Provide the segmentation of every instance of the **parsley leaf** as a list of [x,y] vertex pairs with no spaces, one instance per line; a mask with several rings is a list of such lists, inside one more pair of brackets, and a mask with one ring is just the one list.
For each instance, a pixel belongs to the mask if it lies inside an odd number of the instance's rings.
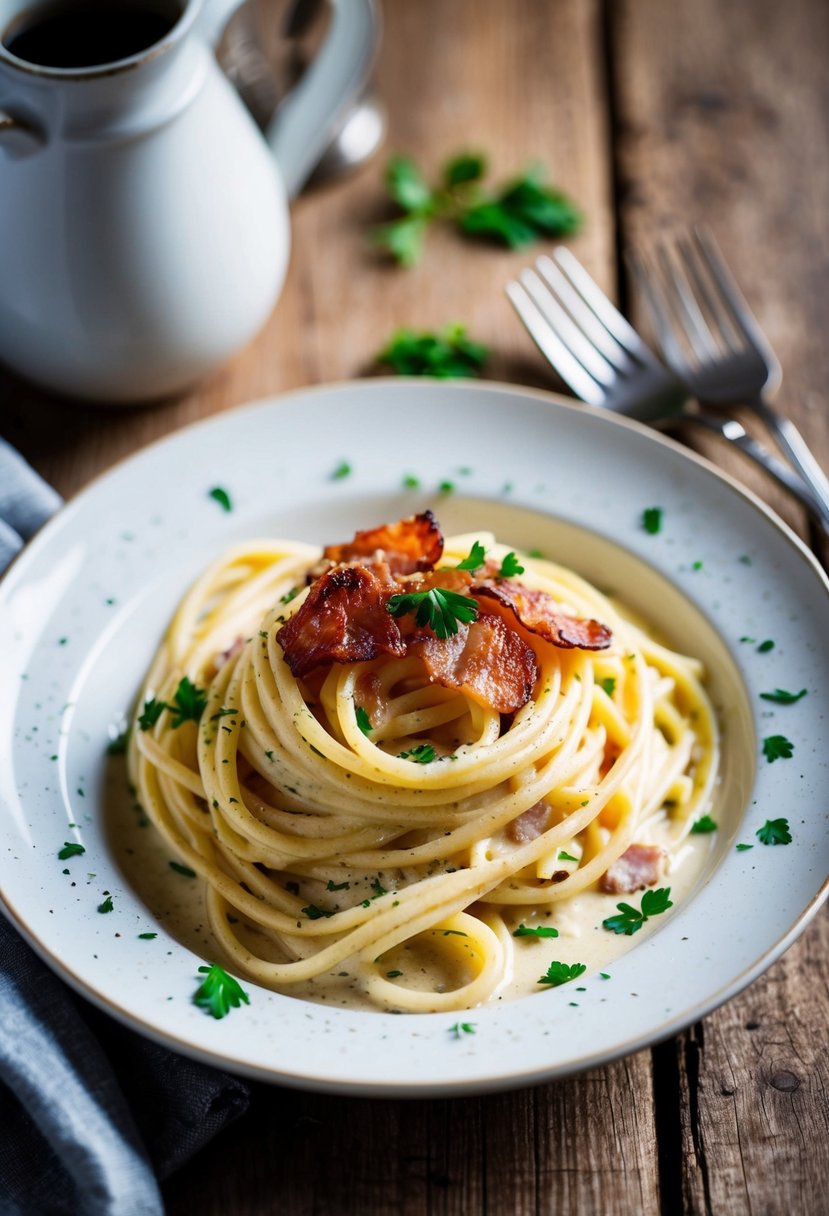
[[612,698],[616,684],[616,677],[607,677],[599,680],[599,685],[608,696]]
[[769,692],[759,694],[761,699],[780,704],[791,704],[796,702],[807,694],[806,687],[795,693],[778,688]]
[[399,752],[399,758],[409,759],[417,763],[425,764],[433,762],[436,758],[436,752],[431,744],[420,744],[409,751]]
[[497,576],[504,578],[510,578],[518,574],[523,573],[525,569],[514,552],[510,551],[503,559]]
[[718,830],[718,825],[711,816],[706,814],[692,824],[690,830],[691,834],[705,834],[712,833]]
[[772,820],[767,820],[763,826],[757,830],[756,835],[763,845],[785,845],[791,843],[792,839],[788,821],[785,817]]
[[491,239],[515,249],[527,246],[543,235],[562,236],[574,233],[581,227],[581,215],[570,200],[560,192],[545,184],[540,169],[534,169],[509,184],[494,197],[485,200],[470,208],[460,217],[460,227],[464,233]]
[[558,859],[568,861],[574,862],[578,862],[578,858],[568,853],[561,849],[558,854]]
[[220,1019],[226,1016],[232,1008],[238,1008],[242,1002],[249,1005],[250,999],[237,980],[217,964],[199,967],[197,971],[205,976],[193,997],[194,1004],[209,1011],[214,1018]]
[[775,643],[772,639],[766,639],[757,646],[757,653],[767,653],[774,649]]
[[387,609],[393,617],[400,617],[414,612],[416,622],[420,627],[428,625],[439,639],[458,634],[458,622],[469,623],[477,619],[478,605],[473,598],[445,589],[436,587],[424,592],[395,594],[388,600]]
[[170,868],[180,875],[191,878],[196,878],[197,876],[196,872],[191,868],[181,863],[171,860],[169,863]]
[[368,714],[364,707],[358,705],[355,709],[356,722],[359,728],[364,735],[368,736],[372,730],[374,730]]
[[456,156],[445,165],[443,172],[443,181],[446,188],[450,189],[480,180],[484,176],[487,166],[486,159],[481,153],[463,153]]
[[100,905],[97,906],[97,912],[104,914],[112,912],[114,908],[112,896],[108,894]]
[[57,854],[58,859],[65,860],[75,856],[83,855],[86,851],[84,846],[78,843],[70,842],[65,842],[63,848],[61,848]]
[[432,191],[414,161],[409,156],[397,155],[390,160],[386,172],[386,185],[392,199],[406,212],[417,214],[429,213],[433,209],[435,201]]
[[418,332],[406,328],[395,331],[377,358],[377,364],[390,366],[398,375],[432,377],[441,379],[478,377],[489,355],[488,347],[469,338],[465,326],[454,323],[437,332]]
[[771,763],[780,758],[791,758],[794,750],[794,745],[785,736],[779,735],[773,735],[764,738],[762,746],[763,754],[767,760]]
[[321,909],[315,905],[310,905],[301,909],[302,913],[312,920],[324,918],[328,918],[334,915],[333,912]]
[[139,940],[153,940],[157,937],[157,933],[153,932],[145,932],[137,935]]
[[542,926],[532,927],[522,923],[513,933],[513,937],[554,938],[558,936],[558,930],[551,926]]
[[661,529],[663,512],[661,507],[647,507],[642,514],[642,526],[646,532],[652,535],[658,534]]
[[735,847],[738,852],[747,851],[753,848],[754,846],[750,844],[742,843],[737,843]]
[[186,721],[199,721],[207,705],[207,691],[197,688],[185,675],[180,682],[173,696],[173,704],[167,706],[173,715],[171,725],[175,730]]
[[337,466],[330,475],[331,480],[342,480],[351,475],[352,471],[351,463],[343,459]]
[[538,979],[538,984],[546,984],[556,987],[577,978],[586,971],[586,964],[577,963],[569,965],[558,961],[553,961],[545,974]]
[[449,1027],[449,1032],[454,1035],[457,1040],[463,1037],[462,1036],[476,1033],[476,1024],[465,1022],[458,1022]]
[[486,551],[484,547],[477,539],[473,544],[471,549],[467,557],[457,564],[456,569],[473,572],[477,570],[484,564]]
[[227,491],[221,487],[216,486],[209,491],[208,496],[217,502],[226,513],[232,511],[232,503],[229,495]]
[[604,928],[615,933],[630,936],[637,932],[650,917],[663,913],[673,905],[669,898],[671,888],[659,888],[645,891],[641,901],[641,911],[624,902],[616,904],[619,914],[605,919],[602,923]]
[[154,698],[145,701],[142,712],[138,718],[138,724],[141,731],[146,731],[154,727],[159,719],[161,714],[167,707],[166,703]]

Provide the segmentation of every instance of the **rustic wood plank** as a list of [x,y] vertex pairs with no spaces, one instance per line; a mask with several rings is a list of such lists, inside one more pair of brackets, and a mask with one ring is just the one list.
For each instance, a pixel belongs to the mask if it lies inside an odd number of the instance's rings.
[[[812,0],[795,0],[782,6],[770,1],[681,0],[668,6],[656,0],[625,0],[612,6],[611,34],[615,55],[616,149],[620,195],[619,217],[624,244],[647,243],[667,228],[702,220],[711,224],[735,273],[783,365],[785,374],[778,404],[796,421],[825,467],[829,465],[829,413],[824,402],[829,360],[821,319],[829,306],[829,231],[825,201],[829,193],[829,137],[825,66],[829,52],[829,8]],[[761,473],[716,440],[695,440],[704,451],[756,491],[788,521],[802,531],[802,513]]]
[[[829,182],[825,63],[829,54],[829,9],[803,0],[780,7],[768,2],[719,4],[711,0],[681,0],[667,7],[656,0],[627,0],[613,7],[610,31],[615,54],[616,139],[622,242],[647,242],[664,227],[703,218],[712,224],[786,371],[779,404],[795,419],[823,464],[829,466],[829,420],[824,401],[829,359],[820,319],[829,309],[829,222],[824,205]],[[661,1127],[664,1209],[697,1213],[818,1212],[825,1207],[827,1171],[827,1002],[829,935],[825,913],[793,950],[745,993],[657,1053],[657,1088],[680,1094],[680,1128]],[[741,459],[714,442],[699,446],[762,496],[802,534],[802,514]]]

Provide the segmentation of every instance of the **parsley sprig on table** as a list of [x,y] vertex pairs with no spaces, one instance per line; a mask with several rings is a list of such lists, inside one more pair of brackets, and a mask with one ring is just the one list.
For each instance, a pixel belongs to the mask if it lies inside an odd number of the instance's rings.
[[433,377],[439,379],[460,378],[473,378],[479,376],[489,355],[488,347],[467,337],[466,326],[454,322],[437,332],[419,332],[406,328],[397,329],[377,356],[377,365],[390,367],[397,375]]
[[670,899],[670,888],[647,889],[643,894],[641,902],[641,910],[623,902],[617,904],[618,914],[605,919],[602,923],[604,928],[615,933],[631,936],[641,928],[647,920],[656,915],[663,913],[673,905]]
[[475,152],[458,154],[444,166],[438,184],[430,185],[415,162],[408,156],[396,155],[388,164],[384,180],[389,194],[402,213],[397,218],[375,229],[372,234],[373,243],[391,255],[402,266],[412,266],[421,258],[424,236],[430,224],[439,219],[448,220],[467,236],[496,242],[514,249],[523,248],[544,235],[558,237],[574,234],[581,227],[581,215],[572,202],[562,193],[545,182],[543,170],[537,165],[493,193],[484,189],[482,183],[487,171],[486,157]]
[[217,964],[199,967],[197,971],[205,977],[193,997],[194,1004],[209,1011],[214,1018],[220,1019],[226,1016],[232,1008],[238,1008],[242,1002],[249,1004],[250,998],[240,985],[238,981]]
[[478,607],[475,600],[456,592],[437,587],[424,592],[394,594],[388,601],[387,608],[393,617],[398,617],[413,613],[417,624],[422,627],[428,625],[440,640],[458,633],[458,623],[469,623],[477,619]]

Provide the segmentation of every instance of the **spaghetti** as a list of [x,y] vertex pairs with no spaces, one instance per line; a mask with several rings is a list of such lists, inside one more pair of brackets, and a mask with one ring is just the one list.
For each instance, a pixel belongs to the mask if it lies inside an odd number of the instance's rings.
[[[558,906],[583,892],[631,890],[656,882],[663,853],[677,847],[709,800],[717,769],[717,727],[696,662],[661,646],[605,596],[578,576],[548,561],[513,554],[485,533],[443,539],[430,512],[324,551],[299,543],[265,540],[237,545],[214,562],[184,597],[148,673],[131,732],[129,772],[145,810],[174,853],[203,879],[210,927],[230,966],[268,988],[307,996],[351,985],[370,1006],[411,1012],[468,1009],[500,993],[512,973],[515,927],[520,919],[543,925]],[[656,824],[666,842],[639,868]]]

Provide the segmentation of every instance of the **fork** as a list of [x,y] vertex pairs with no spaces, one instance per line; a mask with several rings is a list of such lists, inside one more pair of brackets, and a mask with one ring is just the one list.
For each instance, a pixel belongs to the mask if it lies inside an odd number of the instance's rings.
[[800,478],[747,433],[737,420],[705,412],[688,413],[683,409],[689,393],[685,387],[658,359],[567,248],[559,246],[551,258],[542,254],[533,268],[527,268],[506,285],[506,293],[523,324],[543,354],[565,382],[583,401],[666,429],[675,421],[689,422],[713,432],[748,455],[820,520],[820,507]]
[[825,527],[829,527],[829,482],[795,424],[772,408],[766,398],[781,382],[780,366],[734,280],[709,230],[699,225],[689,237],[679,236],[669,243],[663,240],[650,255],[640,253],[631,260],[666,361],[701,404],[715,406],[746,405],[761,419],[811,491]]

